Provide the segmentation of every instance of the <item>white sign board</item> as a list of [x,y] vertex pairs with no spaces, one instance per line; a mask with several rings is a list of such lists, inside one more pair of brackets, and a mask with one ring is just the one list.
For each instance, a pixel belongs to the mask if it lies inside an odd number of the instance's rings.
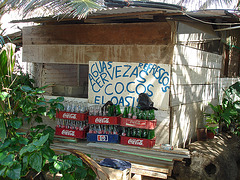
[[119,104],[122,106],[137,106],[138,97],[140,93],[146,93],[154,103],[154,107],[163,110],[168,110],[169,106],[169,100],[170,78],[170,65],[164,64],[142,63],[127,63],[121,62],[99,61],[89,61],[89,82],[88,97],[89,103],[99,104],[103,104],[110,100],[115,104]]

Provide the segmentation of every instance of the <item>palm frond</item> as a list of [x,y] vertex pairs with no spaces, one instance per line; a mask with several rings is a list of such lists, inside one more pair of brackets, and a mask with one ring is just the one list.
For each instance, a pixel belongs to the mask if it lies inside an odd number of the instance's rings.
[[[99,179],[104,180],[109,180],[109,178],[108,174],[104,171],[102,167],[91,158],[85,154],[77,150],[71,149],[63,149],[70,152],[79,158],[83,160],[82,161],[92,169],[98,177]],[[101,174],[98,173],[101,172]]]

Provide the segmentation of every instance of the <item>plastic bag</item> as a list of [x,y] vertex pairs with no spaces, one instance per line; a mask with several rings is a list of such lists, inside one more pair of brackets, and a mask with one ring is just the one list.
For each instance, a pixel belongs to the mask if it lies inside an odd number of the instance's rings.
[[120,170],[122,170],[122,171],[126,169],[131,168],[131,164],[130,162],[117,159],[105,158],[104,160],[100,161],[99,165],[108,167]]
[[138,108],[140,108],[142,110],[149,110],[151,109],[158,110],[157,108],[153,107],[153,103],[154,104],[147,94],[145,93],[140,93],[138,99]]

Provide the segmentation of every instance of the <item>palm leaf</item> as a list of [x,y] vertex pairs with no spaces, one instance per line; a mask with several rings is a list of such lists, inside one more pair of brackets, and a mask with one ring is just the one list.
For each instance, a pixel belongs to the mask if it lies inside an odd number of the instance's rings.
[[[77,150],[71,149],[63,149],[70,152],[79,158],[81,158],[83,162],[91,168],[95,173],[98,177],[99,179],[104,180],[109,180],[109,178],[108,174],[104,171],[102,167],[91,158],[85,154]],[[104,177],[101,176],[98,171],[100,171],[102,173]]]

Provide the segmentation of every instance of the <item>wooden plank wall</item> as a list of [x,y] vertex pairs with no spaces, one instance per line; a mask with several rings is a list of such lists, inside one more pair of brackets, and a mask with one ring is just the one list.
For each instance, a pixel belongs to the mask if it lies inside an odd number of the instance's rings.
[[78,44],[91,45],[95,44],[102,45],[109,45],[136,44],[149,45],[158,44],[167,45],[172,43],[171,37],[171,33],[170,29],[172,24],[165,22],[157,22],[153,23],[134,23],[104,24],[80,24],[58,25],[47,25],[28,27],[23,28],[23,45],[33,45],[56,44]]
[[173,62],[172,69],[171,92],[170,98],[171,114],[171,121],[170,128],[171,134],[170,141],[172,145],[179,146],[185,146],[185,144],[192,141],[196,139],[196,128],[203,126],[203,120],[204,122],[203,113],[207,106],[208,102],[213,102],[218,100],[218,81],[220,77],[220,73],[221,67],[222,57],[216,54],[206,52],[185,46],[180,45],[176,45],[174,49]]
[[23,28],[23,56],[25,62],[50,63],[88,64],[88,61],[101,60],[123,62],[146,62],[171,64],[173,48],[172,31],[172,23],[162,22],[157,22],[155,23],[105,24],[85,25],[81,24],[69,25],[51,25],[28,27]]
[[[42,87],[43,86],[46,85],[51,85],[51,87],[46,90],[48,95],[52,95],[53,91],[53,87],[57,85],[62,85],[62,87],[67,86],[78,86],[78,69],[77,65],[71,64],[53,64],[45,63],[43,64],[37,63],[42,66],[39,66],[37,67],[42,69],[42,72],[39,81],[40,79]],[[64,90],[65,89],[61,90],[64,91]]]

